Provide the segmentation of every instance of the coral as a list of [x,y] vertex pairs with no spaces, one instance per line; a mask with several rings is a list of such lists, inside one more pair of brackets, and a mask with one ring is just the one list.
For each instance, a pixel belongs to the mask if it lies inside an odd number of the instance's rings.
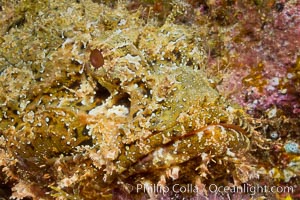
[[[4,20],[0,21],[7,31],[1,32],[0,65],[0,168],[3,173],[0,179],[6,187],[12,189],[4,195],[19,199],[115,199],[121,196],[138,199],[144,198],[191,197],[215,195],[207,192],[209,184],[239,186],[266,182],[276,184],[299,183],[299,155],[290,152],[292,143],[271,142],[267,135],[276,141],[283,137],[281,126],[293,128],[286,135],[299,129],[299,120],[287,118],[275,109],[268,110],[266,118],[258,119],[248,114],[241,99],[232,97],[239,105],[224,97],[225,91],[217,91],[227,86],[217,82],[220,77],[226,80],[226,74],[211,76],[214,67],[211,52],[218,58],[227,48],[216,49],[227,41],[217,40],[215,34],[208,40],[210,23],[204,23],[207,14],[226,34],[226,26],[232,26],[240,21],[238,17],[231,21],[236,4],[223,1],[211,1],[205,4],[210,12],[202,13],[197,9],[202,6],[192,1],[185,2],[174,1],[170,4],[163,1],[135,2],[128,3],[115,1],[103,3],[89,0],[79,1],[23,1],[3,4]],[[243,77],[243,87],[257,87],[257,93],[266,91],[265,85],[282,86],[279,77],[266,80],[256,71],[250,69],[248,76]],[[166,194],[148,189],[141,193],[137,192],[140,183],[144,187],[158,184],[160,188],[170,188],[176,184],[183,187],[191,183],[198,193]],[[289,6],[276,6],[277,12],[283,12]],[[281,160],[274,159],[273,149],[278,154]],[[266,69],[263,64],[258,66],[261,72]],[[262,194],[256,194],[257,198],[266,196]]]

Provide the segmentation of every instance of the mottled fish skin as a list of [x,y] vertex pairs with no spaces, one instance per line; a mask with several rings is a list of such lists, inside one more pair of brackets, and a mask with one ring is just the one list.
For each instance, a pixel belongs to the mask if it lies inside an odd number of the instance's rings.
[[[162,27],[154,23],[146,23],[141,17],[141,11],[129,12],[122,3],[114,9],[87,0],[83,3],[72,3],[71,8],[65,1],[50,2],[48,7],[33,7],[41,10],[36,17],[25,22],[23,26],[3,36],[0,53],[5,58],[0,61],[0,140],[1,154],[9,177],[13,177],[20,185],[25,184],[38,188],[37,195],[46,196],[72,195],[86,199],[97,199],[96,195],[110,193],[113,188],[147,180],[157,183],[159,177],[174,167],[180,168],[178,180],[182,171],[181,166],[187,165],[184,171],[197,176],[205,171],[196,171],[195,166],[215,161],[226,171],[228,163],[238,167],[240,161],[251,157],[249,153],[254,129],[247,121],[248,117],[241,108],[232,105],[214,89],[204,69],[207,61],[203,40],[198,34],[200,28],[172,23],[181,8],[173,12]],[[187,177],[181,176],[187,181],[196,182],[196,176]],[[90,56],[95,49],[99,59]],[[206,154],[217,160],[210,159],[206,160]],[[31,36],[34,29],[37,36]],[[239,168],[231,167],[230,171]]]
[[[131,149],[125,152],[125,154],[129,160],[136,161],[128,170],[125,174],[127,176],[132,175],[136,173],[140,173],[164,168],[166,169],[180,164],[193,159],[200,156],[204,153],[209,153],[216,156],[229,156],[234,157],[236,153],[244,153],[248,151],[250,146],[250,140],[242,133],[235,130],[236,129],[227,128],[221,125],[211,125],[202,129],[194,131],[182,137],[163,146],[158,147],[153,151],[148,154],[144,157],[137,161],[131,158],[131,154],[136,155],[137,151],[133,152],[130,152]],[[122,163],[119,164],[122,166]]]

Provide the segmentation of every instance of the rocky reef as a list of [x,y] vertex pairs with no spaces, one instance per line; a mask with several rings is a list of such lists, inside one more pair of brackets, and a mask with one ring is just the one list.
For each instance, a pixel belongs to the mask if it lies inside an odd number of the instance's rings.
[[[18,0],[0,2],[1,21],[0,45],[0,196],[4,199],[190,199],[225,198],[238,199],[291,199],[299,197],[300,153],[299,87],[300,79],[299,23],[299,2],[249,1],[106,1],[78,0],[71,1],[55,0],[48,1]],[[252,186],[271,186],[287,190],[229,193],[224,192],[214,193],[211,189],[211,185],[218,187],[240,188]],[[271,39],[281,41],[284,52],[276,50],[278,46]],[[285,23],[281,21],[288,20],[287,33],[279,32]],[[248,11],[246,15],[240,16],[242,11]]]

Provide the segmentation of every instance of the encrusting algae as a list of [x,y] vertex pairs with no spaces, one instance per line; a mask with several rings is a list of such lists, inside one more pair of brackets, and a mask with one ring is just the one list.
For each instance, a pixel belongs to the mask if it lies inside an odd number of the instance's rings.
[[[0,65],[0,157],[1,181],[12,188],[12,198],[19,199],[27,198],[38,199],[108,199],[117,198],[117,192],[139,199],[143,197],[158,198],[160,194],[149,191],[142,193],[137,193],[137,185],[157,184],[161,187],[191,183],[200,191],[199,195],[207,194],[209,184],[237,186],[247,183],[257,183],[261,175],[270,179],[267,165],[259,165],[259,160],[251,152],[259,150],[267,151],[269,143],[255,128],[253,121],[240,107],[229,102],[217,92],[212,80],[207,77],[205,70],[207,55],[199,26],[176,23],[175,18],[185,12],[185,4],[177,1],[172,2],[173,9],[162,26],[149,15],[145,20],[142,7],[134,11],[128,10],[122,2],[118,3],[113,7],[87,0],[81,1],[45,1],[37,3],[25,0],[16,4],[4,2],[6,20],[0,21],[0,25],[7,30],[1,32]],[[298,167],[290,167],[291,177],[299,175],[299,154],[293,157]],[[198,195],[182,193],[180,197]]]

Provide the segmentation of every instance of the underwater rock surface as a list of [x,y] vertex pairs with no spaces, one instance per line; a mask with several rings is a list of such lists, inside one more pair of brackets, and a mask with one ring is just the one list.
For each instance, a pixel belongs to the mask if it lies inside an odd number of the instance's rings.
[[[88,0],[80,1],[33,1],[25,0],[18,2],[2,2],[0,13],[4,16],[0,23],[3,28],[0,33],[0,147],[1,193],[4,198],[27,199],[121,199],[125,196],[129,199],[202,198],[217,196],[221,199],[226,198],[226,194],[212,194],[208,185],[237,187],[247,185],[292,186],[294,191],[268,193],[240,194],[249,198],[252,194],[256,198],[290,198],[299,195],[299,175],[300,171],[299,142],[299,118],[295,116],[297,109],[292,109],[290,115],[279,107],[258,107],[262,114],[258,116],[257,111],[234,92],[228,96],[229,74],[235,79],[243,69],[231,68],[228,72],[223,65],[216,71],[218,59],[227,59],[223,52],[230,51],[223,46],[231,41],[223,35],[239,21],[228,22],[226,17],[220,20],[219,15],[226,8],[239,9],[240,4],[229,5],[210,2],[197,4],[193,1],[164,3],[155,2],[100,2]],[[154,191],[148,188],[172,188],[175,184],[184,188],[191,183],[195,192]],[[215,38],[212,26],[220,30],[220,38]],[[241,88],[258,86],[252,80]],[[252,9],[261,7],[251,2],[245,5]],[[217,54],[215,50],[220,47],[224,49]],[[299,73],[293,71],[293,76],[299,77]],[[231,198],[241,198],[236,193]],[[299,64],[299,54],[296,63],[296,69]],[[141,185],[147,190],[139,191]],[[212,49],[215,54],[212,58]]]

